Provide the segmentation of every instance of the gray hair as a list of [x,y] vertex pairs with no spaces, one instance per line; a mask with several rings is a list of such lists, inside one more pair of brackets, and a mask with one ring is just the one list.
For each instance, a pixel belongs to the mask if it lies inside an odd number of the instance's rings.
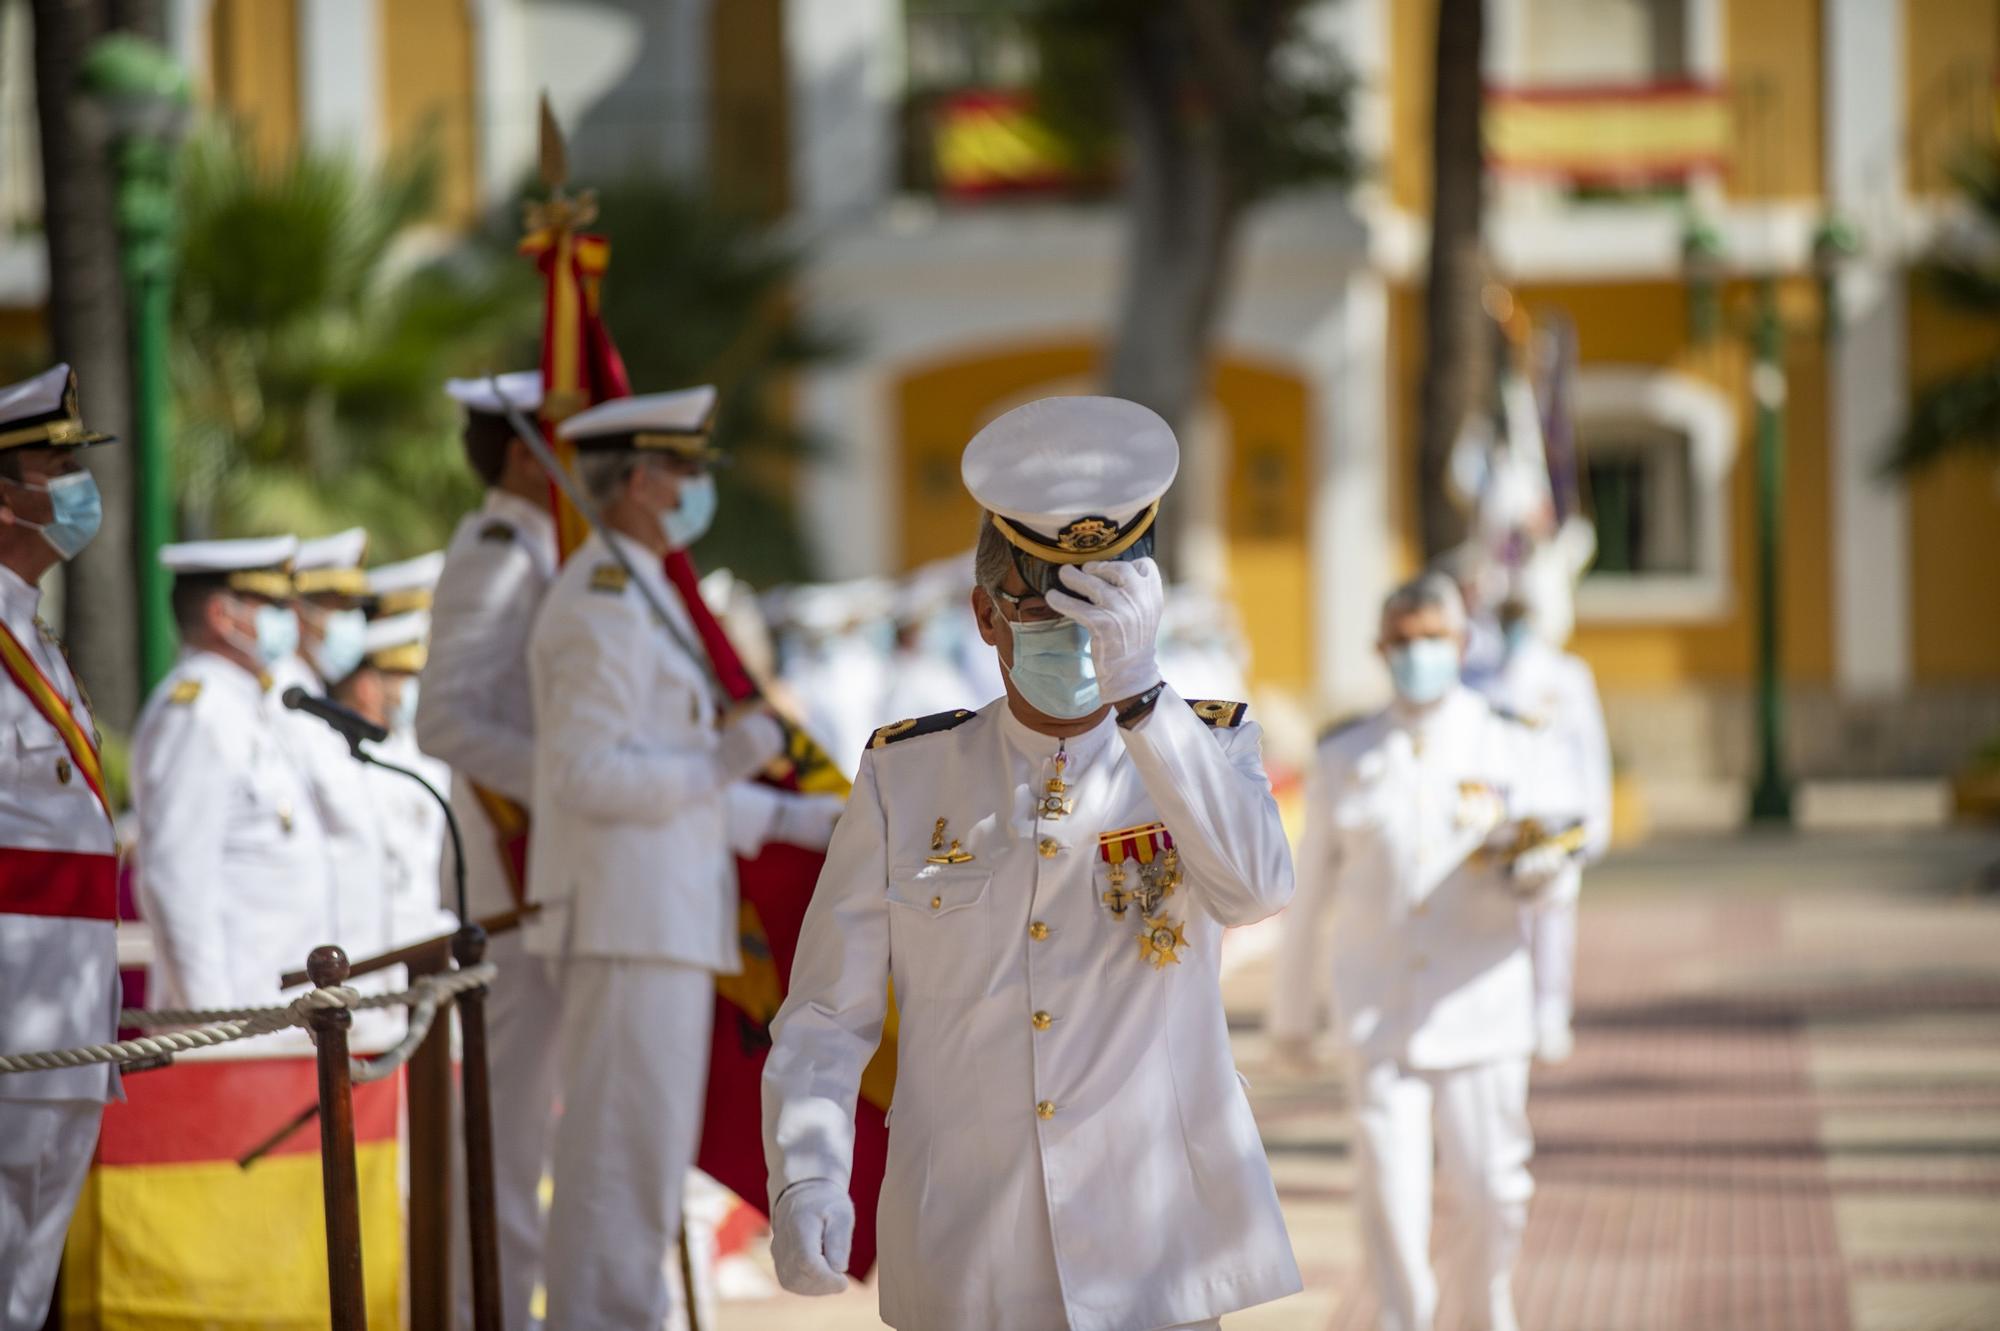
[[1454,580],[1442,571],[1430,570],[1403,583],[1390,592],[1383,605],[1381,619],[1384,625],[1390,620],[1434,608],[1441,612],[1453,634],[1463,634],[1467,623],[1467,615],[1463,598]]
[[618,498],[627,479],[640,464],[641,458],[637,453],[626,450],[578,451],[573,461],[576,478],[592,506],[601,512]]
[[974,558],[975,583],[992,595],[998,591],[1012,562],[1011,548],[992,521],[990,514],[982,512]]

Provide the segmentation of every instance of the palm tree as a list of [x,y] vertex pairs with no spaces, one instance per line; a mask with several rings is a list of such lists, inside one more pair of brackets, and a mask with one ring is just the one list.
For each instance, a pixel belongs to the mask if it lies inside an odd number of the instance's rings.
[[[1885,459],[1885,469],[1893,474],[1911,475],[1948,456],[1964,453],[1988,456],[2000,455],[2000,359],[1991,359],[1934,380],[1917,395],[1909,420]],[[1954,168],[1954,177],[1972,212],[1972,228],[1918,269],[1917,276],[1945,305],[1971,317],[2000,325],[2000,223],[2000,144],[1967,154]]]
[[411,553],[441,545],[458,513],[478,497],[456,447],[454,412],[439,386],[445,376],[491,366],[498,348],[531,332],[536,320],[534,284],[521,268],[463,248],[423,263],[407,257],[436,201],[437,170],[427,152],[399,158],[370,174],[344,156],[307,148],[280,162],[263,161],[244,135],[215,129],[191,143],[183,168],[183,223],[175,316],[176,472],[184,524],[191,534],[314,533],[356,523],[369,527],[378,558]]

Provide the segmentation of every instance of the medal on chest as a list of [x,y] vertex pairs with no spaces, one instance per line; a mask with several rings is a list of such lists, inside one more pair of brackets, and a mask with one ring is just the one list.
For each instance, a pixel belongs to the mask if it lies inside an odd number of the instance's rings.
[[1045,820],[1058,820],[1073,812],[1074,800],[1068,794],[1068,787],[1062,776],[1068,763],[1066,753],[1060,747],[1054,757],[1054,773],[1046,782],[1045,791],[1036,807],[1038,818]]
[[942,816],[936,819],[930,843],[931,854],[926,856],[925,863],[936,865],[952,865],[970,862],[975,858],[971,853],[964,851],[958,838],[951,838],[947,849],[946,842],[947,819]]
[[1128,911],[1136,910],[1142,925],[1139,940],[1141,958],[1157,970],[1179,962],[1179,949],[1185,945],[1184,925],[1169,919],[1162,908],[1166,899],[1173,895],[1182,878],[1178,851],[1164,823],[1155,822],[1106,832],[1098,837],[1099,857],[1107,866],[1107,889],[1100,898],[1115,920],[1123,921]]

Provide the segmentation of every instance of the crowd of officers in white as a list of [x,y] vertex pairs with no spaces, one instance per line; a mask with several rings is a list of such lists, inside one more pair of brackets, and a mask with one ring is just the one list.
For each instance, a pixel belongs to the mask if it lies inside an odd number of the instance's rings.
[[[440,816],[413,784],[357,763],[332,729],[278,704],[288,686],[327,695],[389,731],[383,755],[449,782],[475,917],[521,922],[496,934],[489,1019],[506,1326],[525,1329],[539,1283],[550,1329],[658,1328],[701,1119],[716,977],[740,966],[735,859],[773,841],[826,850],[764,1074],[772,1254],[781,1284],[800,1295],[843,1289],[855,1219],[849,1188],[859,1081],[895,1006],[898,1080],[878,1218],[881,1316],[906,1331],[1134,1331],[1215,1326],[1224,1314],[1297,1291],[1301,1280],[1230,1041],[1219,988],[1224,932],[1286,908],[1269,1024],[1282,1060],[1310,1064],[1324,1013],[1350,1073],[1362,1232],[1386,1331],[1428,1329],[1438,1302],[1429,1256],[1434,1160],[1463,1227],[1463,1297],[1495,1331],[1515,1326],[1510,1280],[1532,1189],[1526,1103],[1530,1059],[1567,1057],[1578,873],[1608,840],[1609,760],[1589,670],[1535,634],[1534,608],[1500,592],[1497,619],[1474,613],[1443,574],[1419,576],[1384,602],[1380,639],[1394,701],[1327,734],[1312,763],[1295,861],[1245,703],[1183,697],[1164,676],[1154,519],[1180,462],[1173,432],[1145,407],[1109,398],[1047,398],[1001,415],[965,448],[962,478],[982,509],[968,610],[997,695],[877,728],[861,747],[850,799],[788,794],[753,779],[784,751],[786,729],[765,706],[731,706],[662,560],[702,536],[715,516],[710,388],[607,402],[561,424],[597,529],[563,562],[544,472],[504,412],[539,407],[538,374],[451,383],[485,497],[438,557],[367,570],[364,535],[202,542],[166,548],[183,656],[144,706],[130,763],[138,894],[153,942],[151,1005],[230,1008],[278,1001],[278,976],[328,940],[364,956],[450,929],[439,895]],[[89,704],[38,612],[42,576],[89,541],[100,516],[72,374],[61,365],[0,398],[0,1054],[109,1040],[117,1012],[115,811],[106,806]],[[0,1076],[0,1331],[39,1328],[115,1070]]]

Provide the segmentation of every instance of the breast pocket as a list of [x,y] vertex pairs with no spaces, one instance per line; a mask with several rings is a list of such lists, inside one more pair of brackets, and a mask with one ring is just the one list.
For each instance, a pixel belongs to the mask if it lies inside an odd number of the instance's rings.
[[5,789],[28,794],[76,785],[82,781],[81,773],[74,772],[67,747],[53,727],[38,718],[21,720],[13,728],[13,734],[8,737]]
[[923,994],[961,996],[983,993],[991,981],[991,970],[998,952],[990,918],[991,870],[973,867],[923,865],[892,871],[889,884],[892,963],[900,990],[915,998]]

